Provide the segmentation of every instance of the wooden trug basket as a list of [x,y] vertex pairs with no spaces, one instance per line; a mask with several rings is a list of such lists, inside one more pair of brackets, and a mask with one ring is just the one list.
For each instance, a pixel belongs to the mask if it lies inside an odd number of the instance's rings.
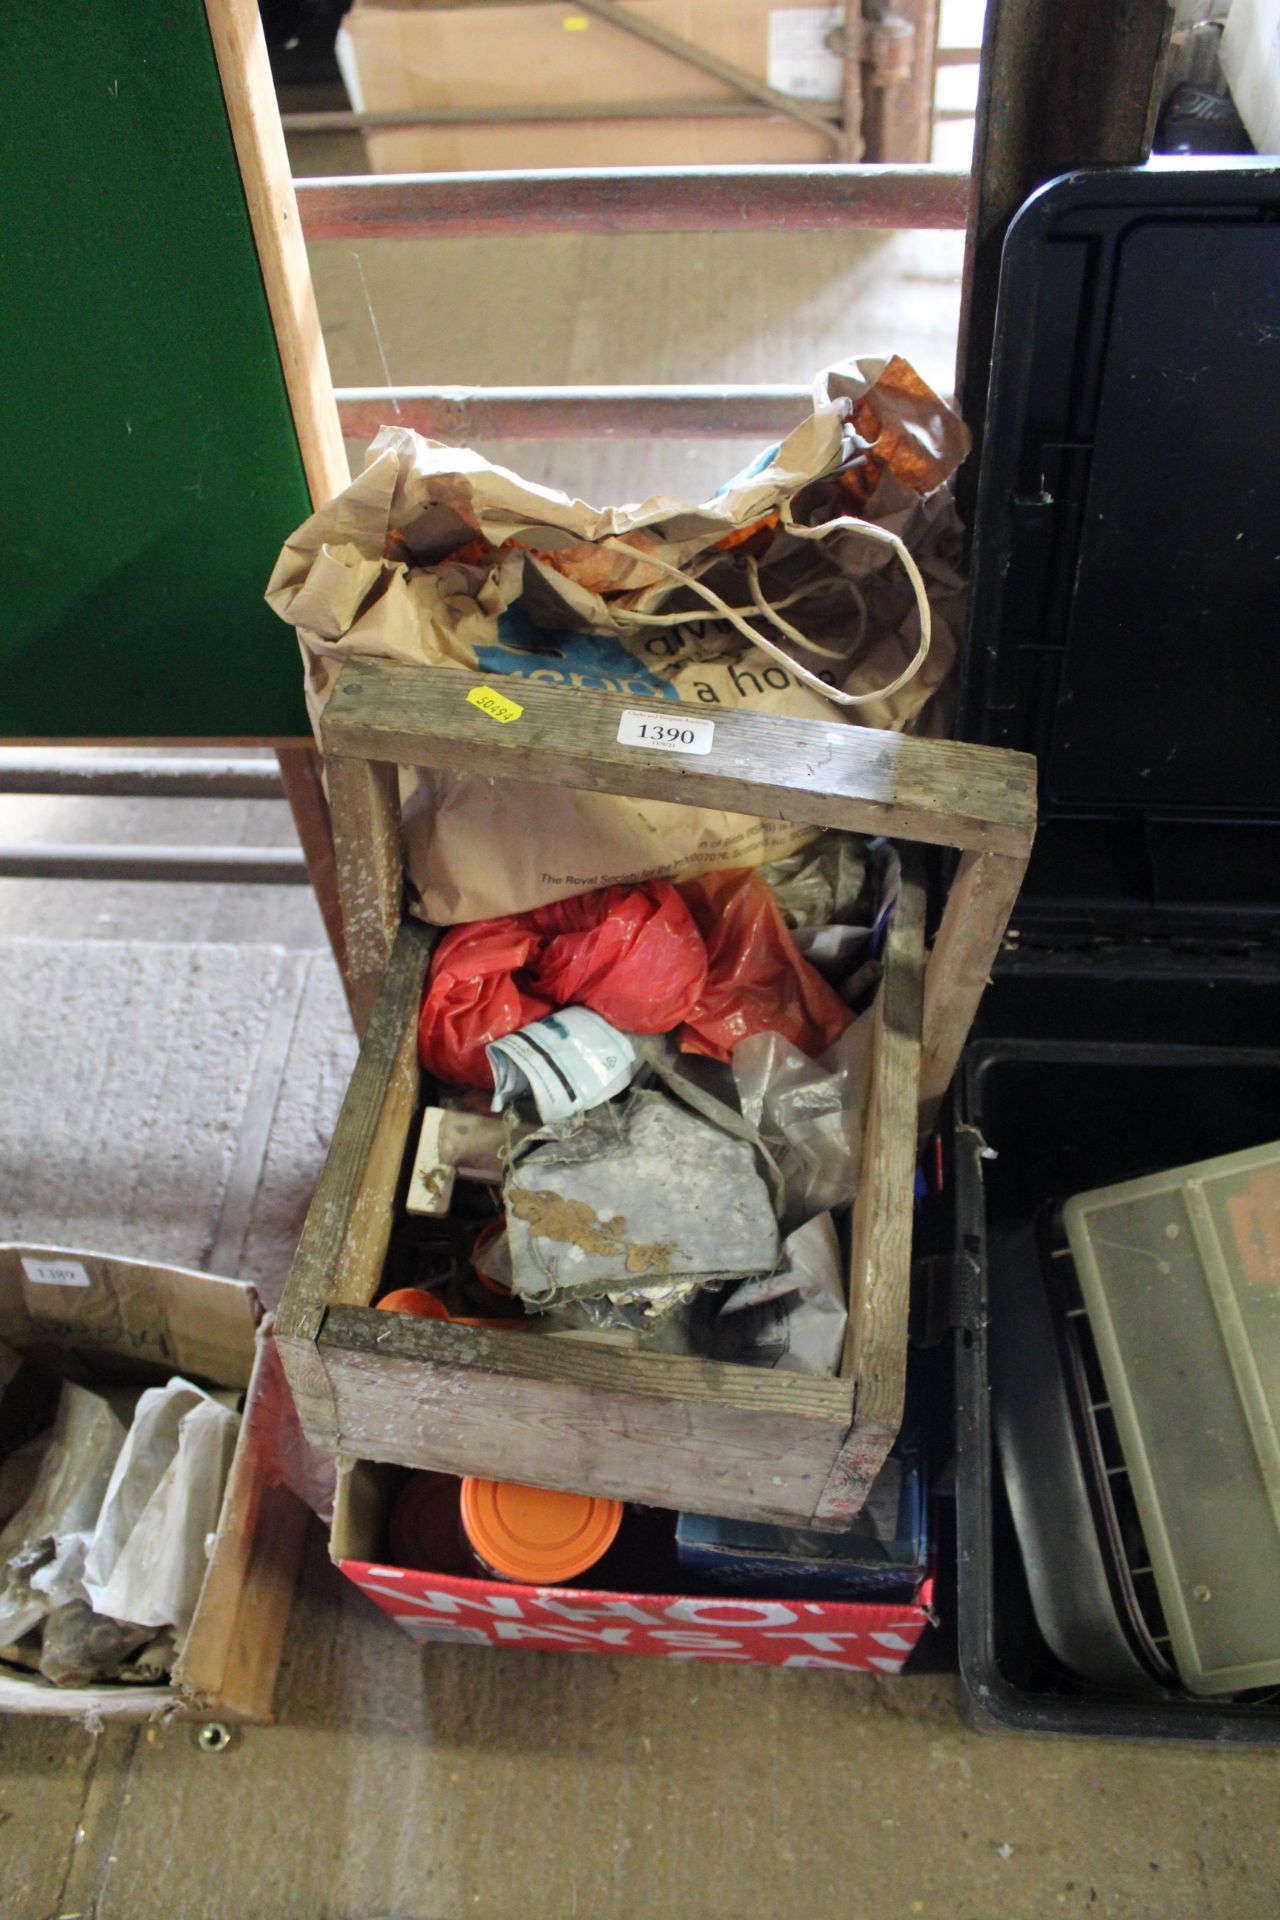
[[[468,701],[473,675],[364,661],[345,666],[323,717],[323,734],[354,1001],[364,1040],[277,1317],[276,1335],[305,1430],[317,1444],[355,1456],[775,1523],[840,1528],[858,1511],[899,1430],[904,1389],[917,1128],[945,1093],[1006,926],[1029,855],[1034,826],[1034,761],[1022,754],[832,723],[747,713],[717,714],[711,751],[697,757],[623,745],[616,738],[627,700],[512,681],[520,718],[503,725]],[[637,1352],[382,1314],[374,1310],[392,1224],[394,1193],[420,1092],[416,1021],[435,930],[404,915],[397,767],[433,767],[702,806],[957,848],[961,855],[926,965],[923,886],[908,871],[886,945],[884,975],[869,1017],[875,1023],[860,1180],[854,1201],[848,1328],[838,1377],[811,1378],[687,1356]]]

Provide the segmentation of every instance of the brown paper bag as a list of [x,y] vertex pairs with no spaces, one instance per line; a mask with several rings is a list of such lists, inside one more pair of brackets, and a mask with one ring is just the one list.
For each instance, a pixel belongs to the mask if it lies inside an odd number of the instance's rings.
[[[964,425],[901,359],[846,362],[819,377],[813,416],[701,507],[658,496],[639,506],[602,510],[522,480],[473,451],[442,446],[401,428],[384,428],[370,449],[365,471],[288,540],[267,587],[267,600],[298,632],[306,665],[308,707],[316,723],[343,658],[372,657],[614,691],[638,701],[686,700],[707,711],[734,706],[898,728],[929,726],[954,655],[953,627],[960,606],[959,527],[945,482],[969,447]],[[608,883],[760,864],[800,849],[814,830],[719,811],[405,769],[401,779],[407,872],[413,911],[441,924],[517,911]]]

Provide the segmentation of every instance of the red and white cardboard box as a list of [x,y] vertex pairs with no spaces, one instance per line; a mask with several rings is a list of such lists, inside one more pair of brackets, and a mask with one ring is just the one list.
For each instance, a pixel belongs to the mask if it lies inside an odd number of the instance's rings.
[[930,1619],[931,1582],[925,1581],[911,1605],[836,1601],[750,1599],[726,1596],[607,1592],[577,1588],[548,1588],[398,1568],[376,1557],[385,1539],[385,1516],[395,1471],[366,1462],[344,1462],[340,1468],[330,1555],[348,1578],[415,1640],[484,1646],[524,1646],[542,1650],[780,1666],[899,1673]]

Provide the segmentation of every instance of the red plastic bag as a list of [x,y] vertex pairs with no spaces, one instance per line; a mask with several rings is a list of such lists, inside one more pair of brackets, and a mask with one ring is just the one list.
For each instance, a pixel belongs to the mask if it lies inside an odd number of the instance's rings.
[[521,917],[524,924],[550,939],[528,973],[532,986],[559,1007],[583,1004],[623,1032],[668,1033],[690,1014],[703,992],[708,971],[705,946],[686,904],[671,882],[659,881],[635,886],[617,885],[536,909]]
[[705,940],[709,963],[706,990],[681,1031],[681,1049],[726,1062],[741,1039],[760,1031],[776,1031],[811,1058],[827,1050],[852,1022],[852,1014],[829,985],[798,952],[770,888],[754,869],[713,872],[682,884],[680,890]]
[[447,1083],[484,1088],[494,1084],[484,1047],[560,1007],[586,1005],[622,1032],[670,1032],[694,1010],[707,980],[707,957],[703,939],[679,893],[668,881],[657,881],[633,887],[623,885],[597,890],[520,915],[464,924],[448,933],[437,947],[419,1020],[419,1053],[423,1066]]
[[489,1041],[502,1038],[553,1011],[553,1002],[519,986],[516,976],[539,948],[539,938],[512,916],[466,923],[446,933],[435,950],[418,1026],[419,1054],[422,1065],[444,1082],[461,1086],[491,1087],[494,1080],[484,1050]]

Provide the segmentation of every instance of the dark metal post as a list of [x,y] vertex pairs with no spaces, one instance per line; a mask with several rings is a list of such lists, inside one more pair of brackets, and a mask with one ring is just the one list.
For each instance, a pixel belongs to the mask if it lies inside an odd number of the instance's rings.
[[[1165,0],[989,0],[984,33],[957,367],[957,390],[965,419],[979,439],[985,412],[1001,252],[1007,227],[1014,213],[1040,184],[1083,166],[1137,164],[1149,155],[1159,97],[1159,83],[1173,16]],[[977,457],[961,468],[959,493],[962,510],[972,504]]]

